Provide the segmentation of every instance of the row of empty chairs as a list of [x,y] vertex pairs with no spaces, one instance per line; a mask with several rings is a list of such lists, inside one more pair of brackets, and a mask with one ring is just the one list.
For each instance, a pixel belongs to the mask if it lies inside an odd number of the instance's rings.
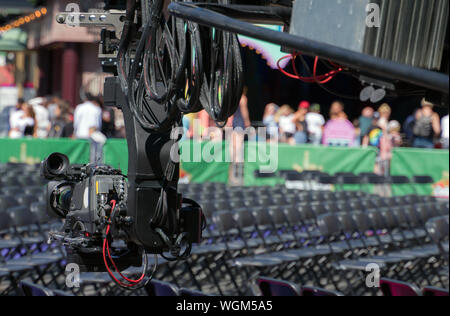
[[[326,290],[321,288],[309,287],[302,287],[292,282],[281,280],[261,277],[256,281],[258,290],[256,294],[268,297],[273,297],[282,296],[286,297],[299,296],[309,296],[324,297],[342,296],[342,293]],[[379,280],[378,288],[379,294],[387,297],[396,296],[410,297],[419,296],[444,297],[449,296],[449,291],[445,289],[434,287],[425,287],[422,290],[412,284],[390,279],[383,278]]]
[[[298,285],[297,294],[306,296],[373,295],[380,293],[364,287],[365,269],[368,263],[377,263],[384,277],[413,285],[418,288],[448,288],[448,201],[438,200],[428,196],[412,195],[386,198],[360,191],[321,191],[289,189],[282,185],[271,187],[232,187],[217,183],[179,185],[183,195],[198,201],[202,205],[208,222],[202,243],[194,246],[192,256],[185,262],[169,262],[159,259],[160,265],[152,287],[131,294],[115,287],[106,273],[81,273],[81,288],[69,289],[65,287],[66,250],[58,244],[47,244],[47,232],[60,227],[62,223],[46,216],[44,180],[38,180],[40,167],[9,164],[0,166],[0,173],[11,179],[25,169],[30,180],[26,186],[11,182],[0,183],[0,295],[23,295],[24,281],[57,295],[169,295],[182,296],[223,295],[267,295],[267,287],[259,283],[266,292],[255,293],[258,277],[265,275],[267,280],[282,280]],[[141,268],[131,268],[124,272],[131,277],[141,274]],[[150,263],[155,258],[149,256]]]

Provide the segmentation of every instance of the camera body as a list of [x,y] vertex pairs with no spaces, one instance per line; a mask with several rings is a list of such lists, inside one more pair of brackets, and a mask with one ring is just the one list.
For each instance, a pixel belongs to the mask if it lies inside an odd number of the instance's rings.
[[[104,240],[108,239],[119,269],[142,265],[142,256],[146,254],[161,254],[165,252],[169,252],[176,257],[184,246],[188,250],[183,254],[187,256],[193,243],[201,242],[201,237],[203,215],[200,207],[192,201],[183,207],[181,194],[175,193],[176,200],[170,199],[170,205],[165,209],[174,225],[156,226],[150,222],[157,212],[152,212],[156,206],[153,202],[158,199],[157,194],[162,188],[141,188],[134,194],[152,204],[146,204],[144,200],[137,204],[129,201],[129,185],[126,177],[117,169],[103,165],[70,165],[68,158],[64,154],[54,153],[41,163],[41,174],[50,181],[47,186],[47,208],[50,216],[65,219],[63,230],[59,232],[50,232],[50,238],[63,244],[66,248],[69,262],[79,264],[81,271],[92,271],[96,272],[105,271],[104,258]],[[138,227],[143,227],[147,230],[145,236],[136,232]],[[129,205],[141,208],[129,210]]]

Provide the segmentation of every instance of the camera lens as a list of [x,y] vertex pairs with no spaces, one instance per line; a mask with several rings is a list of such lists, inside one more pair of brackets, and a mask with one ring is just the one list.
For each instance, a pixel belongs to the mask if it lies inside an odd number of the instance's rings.
[[69,212],[71,204],[74,184],[66,182],[51,182],[48,187],[49,204],[48,213],[51,217],[61,218],[65,218]]
[[69,160],[67,156],[63,154],[57,153],[55,153],[50,155],[47,159],[43,161],[42,166],[42,172],[43,176],[49,179],[52,179],[62,175],[66,173],[68,166],[69,168]]

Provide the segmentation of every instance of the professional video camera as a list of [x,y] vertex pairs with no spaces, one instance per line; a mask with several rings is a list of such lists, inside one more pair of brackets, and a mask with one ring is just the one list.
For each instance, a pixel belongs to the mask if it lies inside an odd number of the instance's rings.
[[[326,39],[317,42],[316,33],[329,34],[322,29],[303,27],[301,22],[310,17],[313,21],[324,20],[319,16],[315,16],[309,1],[275,0],[177,0],[105,1],[104,10],[89,10],[83,13],[72,10],[58,14],[57,23],[86,27],[101,27],[99,57],[104,72],[113,75],[105,79],[104,94],[105,106],[117,107],[123,111],[128,147],[128,173],[127,178],[118,170],[102,165],[70,165],[66,156],[59,154],[52,155],[42,163],[42,173],[50,181],[48,189],[48,207],[52,214],[66,219],[64,232],[51,234],[52,238],[61,241],[68,246],[69,262],[76,262],[89,271],[107,270],[116,282],[123,285],[110,271],[109,264],[113,265],[116,271],[129,266],[139,265],[139,256],[144,256],[144,271],[147,267],[147,254],[160,254],[168,260],[184,259],[189,255],[192,244],[200,241],[205,222],[201,209],[195,202],[184,199],[178,192],[179,164],[172,154],[179,154],[177,130],[182,126],[182,115],[205,110],[220,128],[236,112],[244,86],[243,62],[237,33],[280,45],[294,65],[296,79],[317,84],[327,92],[346,98],[356,98],[333,92],[325,84],[339,73],[360,80],[362,88],[370,83],[368,91],[381,91],[382,96],[438,94],[438,99],[448,98],[448,64],[442,63],[445,74],[382,58],[328,43]],[[334,14],[329,23],[338,23],[339,27],[330,26],[327,30],[336,29],[341,37],[330,37],[343,45],[342,38],[354,38],[341,31],[342,18]],[[362,13],[355,31],[365,28],[366,9],[358,2]],[[284,26],[284,33],[268,29],[259,24],[275,24]],[[125,287],[135,287],[145,278],[145,273],[139,281],[125,278]],[[320,76],[315,72],[320,62],[332,71]],[[372,32],[385,32],[383,27],[378,30],[367,30],[367,38],[382,38]],[[297,73],[295,62],[302,62],[305,74]],[[343,12],[354,12],[339,4],[335,6]],[[398,90],[395,85],[407,84],[406,88]],[[440,58],[435,58],[432,64],[441,65]],[[445,29],[438,25],[439,34]],[[438,57],[443,55],[427,50]],[[442,21],[430,15],[431,20]],[[426,47],[417,43],[416,47]],[[375,90],[373,85],[382,89]]]
[[[59,153],[54,153],[44,160],[41,166],[41,173],[48,180],[47,195],[48,209],[51,216],[65,219],[63,232],[51,232],[51,238],[58,241],[67,246],[68,258],[69,262],[78,264],[82,271],[104,271],[109,270],[108,259],[114,267],[119,270],[125,269],[130,266],[139,266],[144,262],[144,272],[148,264],[147,253],[159,254],[168,250],[175,259],[185,258],[190,254],[191,244],[201,240],[202,214],[200,207],[192,201],[184,201],[191,205],[181,208],[182,197],[178,194],[176,199],[169,205],[148,206],[148,212],[141,215],[147,219],[143,222],[148,224],[147,230],[151,232],[153,227],[155,234],[150,236],[151,240],[139,240],[136,230],[140,228],[137,224],[135,213],[128,210],[128,181],[121,171],[104,165],[71,165],[67,156]],[[172,214],[173,218],[167,216]]]

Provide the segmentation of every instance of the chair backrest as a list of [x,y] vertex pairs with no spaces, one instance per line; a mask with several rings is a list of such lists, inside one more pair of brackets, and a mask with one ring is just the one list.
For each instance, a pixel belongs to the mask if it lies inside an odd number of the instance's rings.
[[364,212],[352,212],[351,214],[360,232],[366,232],[372,229],[372,223],[368,215]]
[[317,216],[322,215],[328,213],[327,209],[324,206],[324,205],[319,202],[316,202],[312,204],[311,203],[310,207],[313,213]]
[[275,225],[283,225],[287,224],[288,221],[286,215],[285,215],[283,207],[271,207],[270,209],[269,207],[269,212]]
[[214,203],[210,202],[202,202],[200,204],[205,215],[210,216],[214,213],[215,210]]
[[238,225],[234,218],[232,213],[227,211],[220,211],[222,212],[217,212],[213,214],[213,221],[216,226],[224,233],[232,229],[234,229],[238,227]]
[[231,210],[233,210],[237,208],[241,208],[246,206],[244,201],[243,200],[239,200],[235,199],[230,201],[230,206]]
[[12,225],[10,215],[6,212],[0,214],[0,232],[8,230]]
[[299,225],[302,221],[302,218],[300,213],[297,207],[295,206],[291,207],[289,207],[284,210],[285,214],[291,226],[295,225]]
[[440,214],[443,215],[449,215],[449,203],[448,201],[446,202],[436,202],[436,207],[440,210]]
[[149,296],[163,296],[167,297],[180,296],[180,291],[175,285],[168,283],[156,280],[152,280],[145,288]]
[[427,222],[426,227],[429,234],[435,243],[440,243],[441,241],[449,236],[449,217],[447,216],[442,216],[444,217],[440,217],[434,218]]
[[344,201],[338,201],[340,202],[336,202],[336,206],[339,211],[342,212],[347,212],[351,210],[351,207],[348,202]]
[[46,288],[39,285],[37,285],[27,281],[23,281],[20,283],[20,287],[25,297],[26,296],[54,296],[54,293],[50,290]]
[[321,233],[324,237],[328,237],[336,235],[342,232],[342,229],[341,224],[336,214],[326,214],[318,217],[317,221],[318,227]]
[[227,200],[219,200],[221,201],[216,201],[214,204],[216,210],[220,211],[224,211],[229,210],[231,209],[230,202]]
[[350,201],[348,202],[350,209],[351,210],[363,210],[364,208],[364,207],[363,203],[359,200],[352,200],[354,201]]
[[52,220],[51,219],[48,215],[46,211],[46,204],[44,203],[32,203],[30,207],[30,209],[31,213],[35,216],[39,223],[47,223]]
[[427,287],[423,289],[423,296],[429,296],[444,297],[449,296],[449,290],[433,287]]
[[344,296],[341,292],[331,291],[319,288],[313,287],[302,287],[301,292],[301,296],[314,297],[335,297]]
[[399,228],[400,225],[397,219],[394,214],[391,210],[390,208],[383,208],[379,210],[380,212],[380,214],[383,218],[386,225],[386,228],[395,229],[395,228]]
[[316,214],[310,204],[306,205],[299,205],[298,207],[298,211],[302,219],[306,221],[314,220],[317,216],[317,214]]
[[356,224],[352,213],[348,213],[340,212],[341,213],[337,213],[336,215],[338,218],[343,231],[352,233],[358,231],[359,231],[360,227]]
[[301,296],[301,289],[296,284],[286,281],[279,280],[268,278],[261,277],[256,281],[263,296],[267,297],[290,296]]
[[18,206],[18,207],[14,207],[7,210],[8,214],[10,215],[12,222],[13,226],[20,227],[27,226],[35,224],[37,222],[35,217],[26,206]]
[[405,212],[403,207],[393,207],[391,210],[393,214],[401,226],[408,226],[409,224],[409,220],[407,215]]
[[392,296],[396,297],[397,296],[411,296],[413,297],[422,295],[421,291],[414,285],[407,283],[384,278],[380,280],[380,288],[384,296],[390,297]]
[[259,209],[252,212],[252,214],[255,219],[258,226],[270,227],[273,223],[273,221],[268,210],[265,208],[261,208],[263,209]]
[[413,206],[407,206],[403,208],[408,219],[409,224],[413,227],[417,227],[422,226],[423,228],[423,224],[420,216],[416,210],[417,209]]
[[234,213],[235,214],[235,218],[239,228],[246,230],[247,229],[254,229],[256,226],[256,221],[254,216],[251,211],[247,209],[243,209]]
[[4,212],[5,211],[9,208],[18,205],[17,201],[11,196],[6,196],[0,196],[0,213]]
[[23,194],[19,194],[21,195],[16,195],[15,198],[17,201],[19,205],[24,206],[28,206],[32,204],[32,203],[37,201],[37,200],[34,196]]
[[424,223],[426,223],[429,219],[433,218],[433,215],[429,207],[423,204],[416,204],[414,206],[421,222]]
[[382,216],[378,209],[374,209],[367,211],[367,214],[370,220],[371,220],[372,228],[375,229],[382,229],[386,228],[386,225]]

